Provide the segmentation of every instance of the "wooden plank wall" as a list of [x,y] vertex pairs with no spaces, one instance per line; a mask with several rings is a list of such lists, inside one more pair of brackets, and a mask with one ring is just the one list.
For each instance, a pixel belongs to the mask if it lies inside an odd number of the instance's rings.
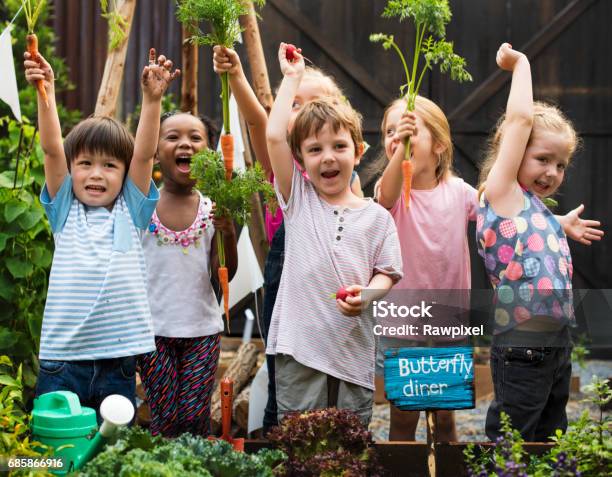
[[[450,114],[496,70],[495,52],[501,42],[509,40],[517,49],[534,38],[568,7],[581,11],[555,38],[542,40],[539,54],[532,59],[535,97],[556,103],[572,118],[583,139],[583,146],[576,155],[559,195],[560,213],[585,202],[588,217],[598,217],[606,224],[612,222],[612,197],[606,185],[612,173],[608,154],[612,147],[612,88],[608,46],[612,43],[612,2],[603,0],[451,0],[453,19],[448,30],[448,38],[454,41],[456,51],[467,59],[474,83],[458,84],[435,72],[424,81],[423,92]],[[369,33],[381,31],[394,34],[401,47],[406,50],[413,45],[413,31],[410,25],[379,18],[386,0],[267,0],[260,25],[264,50],[273,87],[281,80],[276,55],[278,43],[284,41],[299,45],[313,62],[336,78],[352,103],[363,114],[366,140],[374,146],[361,163],[359,171],[368,192],[385,161],[380,155],[378,130],[386,102],[397,94],[399,85],[404,82],[401,66],[395,55],[368,41]],[[77,89],[64,95],[62,99],[68,107],[81,109],[86,116],[92,112],[104,65],[106,45],[106,25],[99,15],[99,1],[54,0],[56,14],[53,23],[57,33],[58,53],[66,57]],[[180,28],[174,17],[174,1],[138,0],[125,71],[121,108],[122,117],[131,112],[140,100],[139,75],[147,60],[148,46],[155,46],[180,63]],[[453,117],[451,121],[455,146],[455,170],[469,182],[475,184],[487,136],[505,105],[509,88],[507,83],[475,110],[464,116]],[[608,231],[608,238],[593,247],[573,246],[576,288],[612,288],[612,231]],[[200,53],[200,110],[220,122],[219,80],[212,70],[211,48],[202,47]],[[478,258],[473,254],[475,287],[485,286],[486,281]],[[246,50],[238,45],[238,51],[246,64]],[[171,89],[178,103],[178,81]]]

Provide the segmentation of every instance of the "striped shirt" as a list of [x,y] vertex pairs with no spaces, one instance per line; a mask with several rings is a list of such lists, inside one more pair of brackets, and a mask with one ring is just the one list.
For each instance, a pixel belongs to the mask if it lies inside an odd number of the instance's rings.
[[353,209],[347,207],[331,205],[319,197],[312,184],[294,167],[291,195],[286,204],[277,188],[278,199],[284,214],[286,233],[284,266],[269,332],[266,354],[288,354],[301,364],[348,382],[374,390],[375,342],[372,330],[374,323],[371,314],[364,313],[360,316],[350,317],[342,315],[330,295],[342,286],[358,285],[367,286],[374,274],[382,273],[388,275],[396,282],[402,277],[402,261],[396,228],[391,216],[384,208],[370,200],[364,200],[362,207]]
[[46,185],[41,194],[41,202],[45,209],[54,235],[55,248],[43,320],[39,358],[50,360],[89,360],[115,358],[145,353],[155,349],[153,330],[146,289],[146,271],[140,236],[147,226],[159,197],[156,187],[152,182],[149,194],[146,198],[128,176],[111,212],[103,207],[89,207],[79,202],[73,194],[71,176],[67,175],[55,197],[51,200]]

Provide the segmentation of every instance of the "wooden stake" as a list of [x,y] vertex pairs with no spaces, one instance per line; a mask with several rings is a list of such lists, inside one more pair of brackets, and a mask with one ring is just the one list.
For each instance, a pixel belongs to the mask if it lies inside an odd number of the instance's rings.
[[[262,202],[259,194],[254,194],[251,199],[252,205],[252,212],[249,227],[249,235],[260,267],[263,271],[268,250],[268,243],[266,237],[263,208]],[[239,112],[240,125],[244,147],[244,154],[245,164],[247,168],[253,167],[254,162],[252,156],[249,141],[247,124],[242,114]]]
[[198,48],[197,44],[192,43],[187,40],[193,35],[193,30],[182,25],[182,75],[181,96],[180,109],[184,112],[190,112],[194,115],[198,114],[197,78],[198,70]]
[[273,103],[273,99],[263,49],[253,2],[250,0],[246,0],[249,10],[248,14],[240,17],[240,23],[244,30],[243,34],[244,42],[246,46],[248,59],[251,70],[251,79],[254,90],[257,97],[260,102],[269,113]]
[[436,477],[436,440],[437,442],[436,416],[435,411],[426,411],[427,429],[428,461],[428,473],[429,477]]
[[102,80],[98,95],[94,114],[97,116],[107,116],[114,117],[116,113],[117,101],[119,97],[127,50],[134,12],[136,7],[136,0],[117,0],[116,7],[118,12],[124,19],[127,25],[126,37],[122,44],[114,50],[108,52]]

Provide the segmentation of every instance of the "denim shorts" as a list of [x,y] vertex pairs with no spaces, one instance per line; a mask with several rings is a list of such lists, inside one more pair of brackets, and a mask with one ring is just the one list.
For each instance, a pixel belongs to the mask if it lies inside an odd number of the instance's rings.
[[50,392],[64,390],[74,392],[79,398],[81,405],[93,408],[98,412],[101,403],[104,398],[112,394],[117,394],[125,396],[135,405],[135,386],[136,356],[97,360],[66,361],[40,360],[40,369],[36,389],[36,396]]

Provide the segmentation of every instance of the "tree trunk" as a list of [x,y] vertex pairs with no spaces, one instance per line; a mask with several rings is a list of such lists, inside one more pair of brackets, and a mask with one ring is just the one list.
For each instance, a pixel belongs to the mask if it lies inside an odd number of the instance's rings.
[[273,99],[263,49],[253,2],[248,0],[249,14],[240,17],[240,24],[244,29],[243,36],[247,51],[248,58],[252,76],[251,79],[254,91],[258,99],[267,111],[270,112],[273,103]]
[[102,82],[99,91],[94,114],[97,116],[107,116],[114,117],[116,112],[117,102],[120,92],[120,88],[124,69],[133,17],[136,5],[136,0],[117,0],[116,6],[117,10],[125,20],[127,24],[126,38],[120,46],[113,50],[108,52]]
[[198,48],[197,44],[189,42],[188,39],[192,34],[192,29],[188,28],[182,25],[182,77],[181,96],[180,109],[184,112],[190,112],[196,116],[198,113],[197,82],[198,66]]
[[[258,351],[256,346],[252,343],[246,343],[241,345],[234,360],[227,369],[222,378],[228,377],[233,380],[233,391],[235,400],[248,381],[253,368],[256,364]],[[221,429],[221,388],[219,383],[216,387],[211,399],[211,430],[214,435]]]
[[[254,194],[251,199],[252,207],[252,212],[249,227],[249,234],[260,268],[263,270],[268,249],[268,243],[266,237],[264,219],[264,209],[261,198],[259,194]],[[245,164],[247,168],[253,167],[254,162],[252,157],[247,125],[242,114],[240,112],[240,125],[244,147],[244,154]]]

